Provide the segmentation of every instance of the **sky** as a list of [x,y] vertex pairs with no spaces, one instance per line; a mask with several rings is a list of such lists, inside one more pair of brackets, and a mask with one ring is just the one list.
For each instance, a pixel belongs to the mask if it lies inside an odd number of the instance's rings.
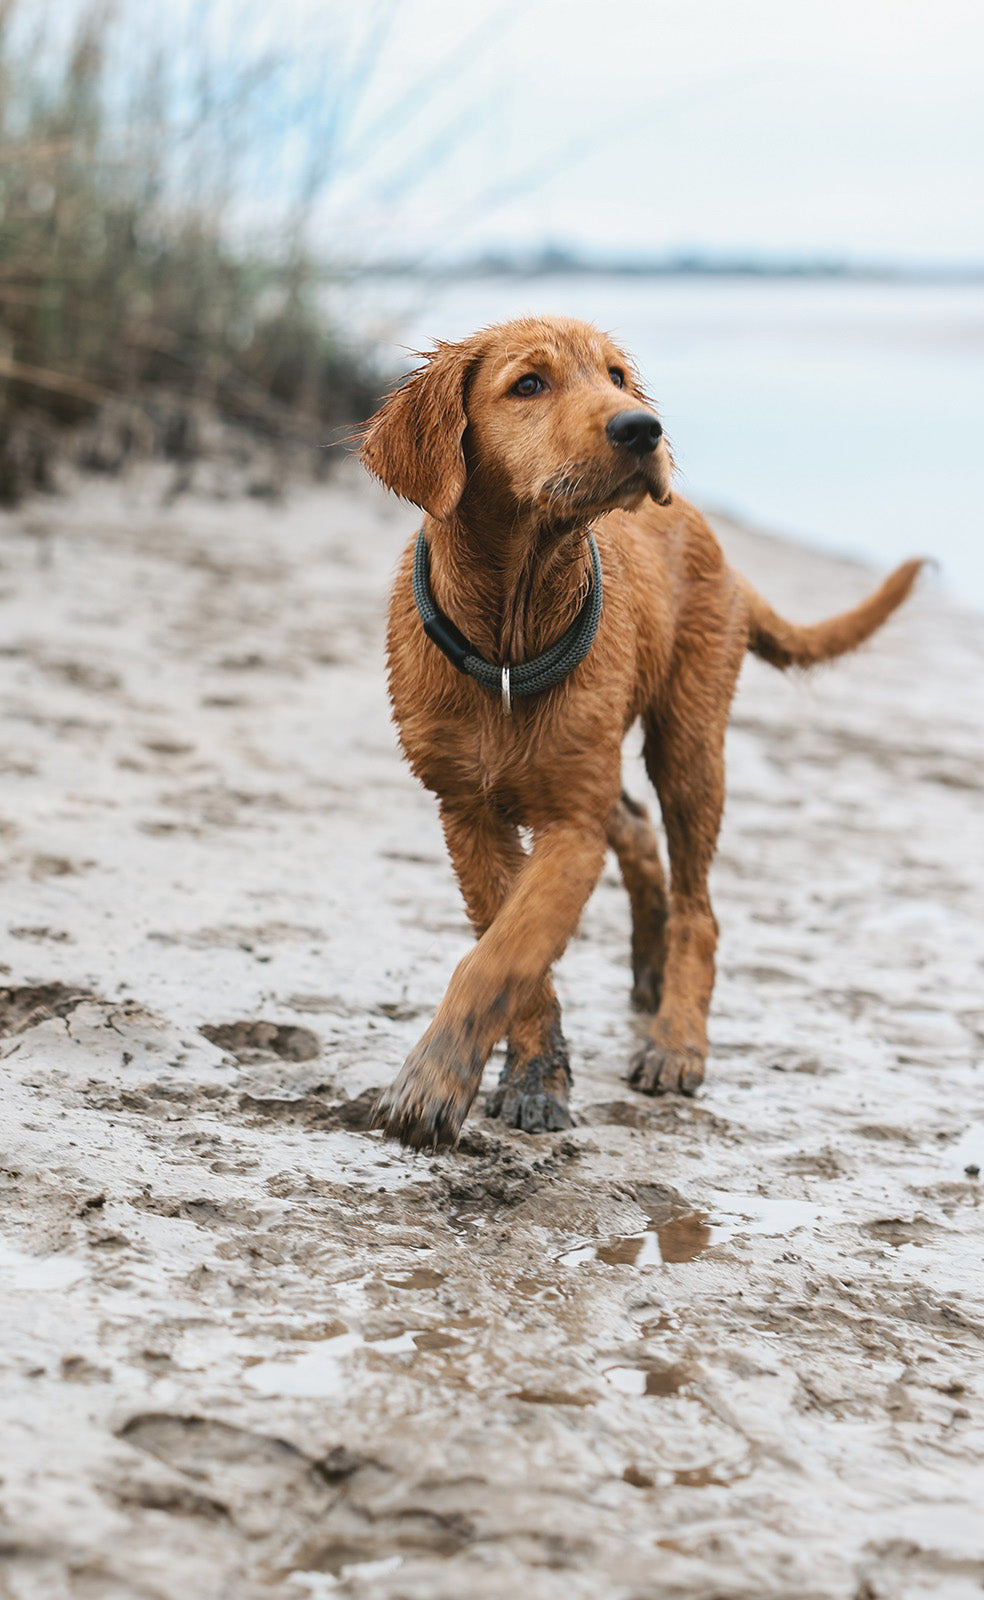
[[[984,263],[984,7],[979,0],[276,0],[117,0],[113,78],[123,102],[156,48],[171,79],[170,107],[195,119],[204,51],[213,86],[239,108],[233,141],[239,168],[238,217],[259,231],[272,230],[313,176],[315,239],[330,254],[453,260],[489,249],[532,252],[551,244],[611,255],[713,254],[967,265]],[[79,15],[98,13],[101,0],[20,0],[13,13],[28,33],[40,16],[65,40]],[[203,143],[174,142],[176,187],[186,200],[208,186]],[[226,173],[230,148],[220,131],[220,168]]]
[[[368,40],[372,64],[358,105],[343,115],[329,225],[356,237],[448,256],[501,244],[513,249],[549,242],[640,254],[685,250],[963,263],[984,261],[984,9],[977,0],[590,0],[471,0],[392,0],[355,7],[286,0],[302,30],[329,22],[336,38],[336,61],[351,62]],[[375,145],[366,132],[383,126],[385,137]]]

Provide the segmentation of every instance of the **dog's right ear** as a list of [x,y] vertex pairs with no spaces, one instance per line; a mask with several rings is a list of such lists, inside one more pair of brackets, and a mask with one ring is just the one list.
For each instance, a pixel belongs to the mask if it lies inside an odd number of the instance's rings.
[[470,343],[439,344],[424,366],[411,373],[400,388],[391,393],[366,426],[360,456],[368,471],[399,496],[422,508],[440,522],[450,519],[465,488],[466,474],[463,439],[468,420],[465,408],[465,384],[476,354]]

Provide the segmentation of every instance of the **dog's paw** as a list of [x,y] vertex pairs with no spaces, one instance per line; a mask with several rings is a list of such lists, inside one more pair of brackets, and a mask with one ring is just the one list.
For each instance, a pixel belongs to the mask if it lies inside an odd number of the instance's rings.
[[455,1143],[475,1094],[481,1074],[481,1062],[473,1059],[463,1064],[448,1039],[440,1036],[429,1041],[425,1038],[411,1053],[393,1084],[381,1093],[373,1111],[371,1126],[382,1128],[387,1135],[412,1148],[434,1147]]
[[572,1127],[574,1123],[565,1097],[559,1098],[540,1091],[528,1092],[517,1086],[499,1087],[490,1093],[486,1100],[485,1113],[489,1118],[499,1118],[509,1126],[531,1134],[563,1130]]
[[485,1113],[488,1117],[500,1119],[510,1126],[531,1134],[563,1130],[574,1125],[568,1102],[570,1074],[565,1055],[559,1059],[540,1057],[530,1061],[520,1076],[509,1064],[504,1070],[499,1085],[486,1098]]
[[695,1094],[704,1080],[705,1064],[703,1054],[695,1047],[673,1048],[649,1038],[636,1053],[631,1061],[629,1081],[631,1086],[645,1094],[678,1093],[690,1096]]

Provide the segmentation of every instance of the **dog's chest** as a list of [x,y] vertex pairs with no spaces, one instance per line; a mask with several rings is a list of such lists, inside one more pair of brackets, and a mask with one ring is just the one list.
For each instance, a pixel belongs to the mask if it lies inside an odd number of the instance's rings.
[[418,717],[412,713],[399,720],[402,745],[415,773],[428,788],[448,801],[464,804],[480,799],[520,820],[540,809],[543,800],[566,782],[558,726],[541,703],[519,704],[508,714],[492,698],[479,714]]

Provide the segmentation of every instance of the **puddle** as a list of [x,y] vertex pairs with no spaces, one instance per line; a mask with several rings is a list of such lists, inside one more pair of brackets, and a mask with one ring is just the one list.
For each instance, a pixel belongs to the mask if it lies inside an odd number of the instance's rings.
[[370,1341],[359,1334],[347,1332],[314,1345],[294,1360],[264,1360],[244,1372],[243,1381],[261,1394],[318,1398],[339,1395],[351,1387],[344,1365],[346,1358],[359,1349],[390,1355],[413,1354],[420,1348],[435,1348],[418,1345],[416,1341],[430,1336],[425,1332],[407,1330],[396,1336]]
[[575,1265],[598,1258],[598,1247],[594,1245],[581,1245],[565,1250],[556,1259],[565,1265]]
[[655,1229],[659,1243],[662,1261],[672,1263],[682,1263],[691,1261],[717,1241],[718,1230],[709,1225],[707,1214],[703,1212],[692,1212],[671,1219]]
[[724,1193],[718,1195],[712,1211],[674,1212],[668,1207],[657,1207],[647,1230],[641,1233],[611,1238],[603,1244],[579,1244],[561,1253],[557,1260],[567,1267],[595,1260],[611,1266],[627,1265],[637,1267],[690,1262],[708,1249],[742,1236],[784,1237],[833,1214],[808,1202]]
[[566,1297],[562,1289],[555,1284],[535,1277],[525,1276],[516,1279],[514,1287],[517,1292],[527,1298],[543,1302],[562,1302]]
[[622,1236],[617,1238],[609,1245],[598,1247],[595,1253],[598,1260],[610,1265],[660,1265],[665,1258],[658,1235],[654,1231],[635,1236]]
[[788,1236],[802,1228],[811,1226],[821,1220],[840,1220],[840,1213],[806,1201],[719,1192],[715,1194],[713,1212],[716,1222],[720,1222],[721,1242],[743,1235],[770,1237]]
[[413,1342],[417,1350],[425,1352],[443,1350],[460,1345],[462,1341],[453,1335],[436,1330],[431,1330],[426,1332],[418,1333],[413,1335]]
[[[349,1331],[336,1324],[341,1330],[330,1337],[311,1342],[306,1350],[293,1359],[254,1359],[255,1364],[246,1366],[242,1380],[260,1394],[314,1398],[332,1397],[352,1391],[352,1378],[347,1359],[359,1352],[389,1356],[400,1356],[446,1352],[463,1344],[461,1337],[438,1328],[406,1329],[395,1335],[373,1338]],[[482,1326],[481,1322],[468,1318],[460,1320],[463,1326]]]
[[677,1394],[692,1377],[691,1369],[683,1363],[664,1365],[650,1363],[643,1366],[613,1366],[604,1370],[604,1377],[609,1384],[621,1393],[637,1397],[667,1397]]
[[691,1369],[686,1364],[680,1363],[664,1365],[653,1363],[640,1366],[616,1365],[605,1369],[603,1374],[607,1382],[619,1392],[636,1397],[668,1397],[677,1394],[692,1378]]
[[436,1288],[445,1281],[446,1275],[431,1268],[421,1267],[412,1270],[401,1277],[395,1278],[385,1278],[384,1282],[391,1287],[403,1289],[431,1289]]
[[688,1262],[712,1245],[721,1242],[727,1230],[710,1226],[707,1212],[692,1212],[673,1216],[666,1220],[654,1220],[646,1231],[637,1234],[614,1237],[602,1245],[590,1244],[576,1246],[562,1253],[557,1260],[568,1266],[594,1260],[600,1261],[607,1265],[656,1266],[666,1263]]
[[364,1344],[359,1335],[346,1333],[315,1344],[295,1361],[263,1361],[243,1373],[243,1381],[250,1387],[263,1394],[311,1397],[326,1397],[341,1394],[345,1388],[343,1359]]
[[66,1288],[83,1276],[86,1270],[83,1263],[63,1256],[36,1257],[24,1253],[0,1239],[0,1286],[4,1291],[29,1290],[54,1290]]

